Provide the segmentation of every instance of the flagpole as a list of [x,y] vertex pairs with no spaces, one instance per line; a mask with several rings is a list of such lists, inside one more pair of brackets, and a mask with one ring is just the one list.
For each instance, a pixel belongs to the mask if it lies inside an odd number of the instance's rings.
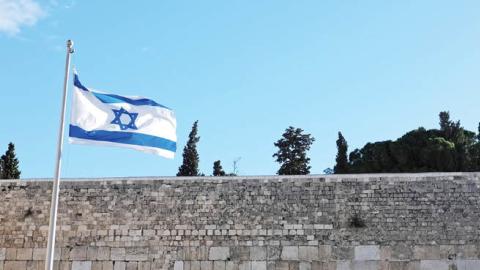
[[50,215],[49,228],[46,257],[45,270],[53,270],[54,252],[56,229],[57,209],[58,205],[59,189],[60,180],[61,160],[62,150],[63,146],[64,128],[65,113],[66,107],[67,89],[69,78],[70,66],[70,62],[71,54],[74,52],[73,47],[73,41],[69,40],[67,42],[67,50],[64,81],[63,90],[63,95],[61,111],[60,124],[57,146],[56,165],[54,174],[55,174],[52,193],[51,208]]

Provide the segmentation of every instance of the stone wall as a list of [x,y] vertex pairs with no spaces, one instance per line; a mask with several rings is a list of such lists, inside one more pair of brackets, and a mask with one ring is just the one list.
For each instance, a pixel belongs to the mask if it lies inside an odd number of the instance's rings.
[[[380,175],[231,177],[111,179],[63,181],[61,188],[57,232],[56,269],[93,270],[148,270],[159,269],[192,270],[347,270],[355,269],[400,270],[432,269],[437,270],[455,270],[480,269],[480,173],[440,173],[436,174],[396,174]],[[30,181],[0,181],[0,270],[27,269],[43,269],[52,182]]]

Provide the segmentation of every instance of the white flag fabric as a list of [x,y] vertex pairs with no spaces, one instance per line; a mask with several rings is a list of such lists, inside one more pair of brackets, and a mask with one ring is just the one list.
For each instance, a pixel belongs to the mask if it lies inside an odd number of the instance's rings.
[[80,82],[77,74],[74,74],[74,87],[71,112],[71,120],[69,132],[69,143],[115,146],[130,148],[144,152],[156,154],[168,158],[173,158],[176,151],[176,120],[174,112],[170,109],[151,100],[143,97],[121,96],[93,91],[83,86]]

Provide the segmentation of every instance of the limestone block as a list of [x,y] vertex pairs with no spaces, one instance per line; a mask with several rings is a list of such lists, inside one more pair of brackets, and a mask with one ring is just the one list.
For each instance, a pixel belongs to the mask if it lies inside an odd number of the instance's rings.
[[33,257],[32,255],[33,260],[39,261],[47,259],[46,258],[46,248],[34,248],[33,251]]
[[251,264],[251,270],[266,270],[266,261],[252,261]]
[[[126,265],[126,270],[137,270],[137,262],[127,262]],[[182,268],[181,270],[183,270]]]
[[114,261],[114,265],[113,270],[126,270],[126,262],[122,261]]
[[0,261],[4,261],[6,258],[6,248],[0,248]]
[[280,259],[281,252],[282,248],[279,246],[267,246],[267,260],[272,261],[272,260],[276,260]]
[[4,266],[4,270],[15,270],[26,269],[26,262],[24,261],[5,261]]
[[174,270],[184,270],[184,262],[182,261],[175,261],[174,264]]
[[32,260],[33,249],[31,248],[18,248],[16,252],[16,259],[19,260]]
[[191,261],[190,264],[190,270],[200,270],[200,261]]
[[240,262],[239,266],[239,270],[251,270],[251,262],[249,261],[243,261],[241,262]]
[[227,257],[228,259],[230,255],[230,251],[229,247],[210,247],[209,254],[209,260],[227,260]]
[[260,260],[266,260],[266,247],[262,246],[253,246],[255,247],[250,247],[250,260],[255,260],[253,261]]
[[343,260],[341,261],[337,261],[336,264],[336,270],[354,270],[352,266],[352,262],[351,261],[347,261]]
[[281,259],[284,260],[298,260],[298,246],[283,246],[281,255]]
[[421,260],[420,262],[420,266],[421,270],[449,270],[449,262],[445,260]]
[[353,270],[379,270],[380,263],[377,261],[354,261],[352,262]]
[[308,261],[318,260],[319,258],[319,252],[318,247],[310,246],[299,246],[299,260]]
[[311,266],[312,266],[310,262],[300,262],[299,269],[300,270],[312,270]]
[[479,259],[480,257],[479,252],[480,254],[480,246],[474,245],[458,245],[460,246],[456,246],[456,251],[457,258],[466,259]]
[[125,251],[126,252],[125,256],[125,260],[130,261],[147,261],[148,259],[148,249],[146,248],[126,248]]
[[289,266],[288,262],[284,261],[276,261],[275,268],[277,270],[289,270]]
[[87,259],[87,247],[75,247],[70,250],[69,259],[73,261],[82,261]]
[[92,261],[91,270],[102,270],[102,262],[98,261],[94,261],[93,263]]
[[98,250],[97,252],[98,247],[90,246],[88,246],[87,249],[87,260],[92,260],[90,261],[97,260],[97,258]]
[[57,265],[57,267],[55,267],[55,264],[54,266],[54,270],[56,269],[63,270],[71,270],[72,262],[70,261],[60,261],[58,264],[58,262],[54,262],[54,264],[56,263]]
[[238,260],[240,261],[245,260],[249,260],[250,253],[250,249],[249,247],[241,246],[233,246],[235,247],[230,247],[231,256],[231,260]]
[[[148,262],[138,262],[138,270],[154,270],[152,269],[151,268],[151,263],[147,261]],[[185,267],[186,266],[184,262],[184,265],[184,270],[190,270],[190,268]]]
[[318,246],[319,254],[319,259],[330,259],[332,256],[332,247],[329,245],[320,245]]
[[415,246],[414,249],[414,258],[418,260],[437,260],[441,259],[440,252],[440,248],[441,247],[437,246],[427,245],[429,246]]
[[[410,270],[409,265],[412,264],[408,261],[390,261],[389,264],[389,270]],[[413,268],[412,270],[414,270]]]
[[200,261],[200,270],[213,270],[213,265],[212,261]]
[[226,270],[226,262],[224,261],[214,261],[213,264],[213,270]]
[[125,248],[111,248],[110,253],[111,251],[110,259],[116,261],[121,261],[125,260]]
[[226,264],[226,270],[239,270],[239,263],[235,261],[227,261]]
[[110,248],[106,247],[97,247],[96,252],[97,252],[96,257],[97,260],[101,260],[102,261],[106,260],[110,260]]
[[354,248],[350,246],[333,246],[332,251],[332,257],[336,259],[337,260],[352,260],[354,257]]
[[402,243],[398,243],[396,244],[391,246],[391,260],[407,260],[412,259],[414,258],[413,253],[413,248],[409,245]]
[[6,251],[5,260],[16,260],[16,255],[17,249],[15,248],[7,248]]
[[[464,260],[465,270],[476,269],[480,269],[480,260]],[[459,267],[458,269],[460,270],[461,268]]]
[[25,270],[37,270],[37,266],[38,266],[36,261],[26,261],[26,266]]
[[337,265],[336,262],[327,262],[313,261],[311,265],[311,270],[335,270],[337,269]]
[[297,261],[289,261],[288,263],[289,267],[289,270],[299,270],[299,262]]
[[111,261],[102,261],[102,270],[113,270],[113,262]]
[[73,261],[72,264],[72,270],[91,270],[91,261]]
[[275,261],[267,261],[267,270],[275,270]]
[[378,245],[364,245],[362,246],[356,246],[354,250],[354,259],[359,261],[376,260],[380,260],[380,249]]

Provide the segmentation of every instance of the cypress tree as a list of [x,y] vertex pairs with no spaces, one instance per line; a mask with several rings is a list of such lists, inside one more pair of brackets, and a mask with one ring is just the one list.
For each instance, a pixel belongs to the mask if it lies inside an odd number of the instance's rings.
[[177,176],[198,176],[199,174],[198,168],[199,162],[199,156],[197,151],[196,146],[200,139],[197,135],[197,130],[198,120],[194,122],[191,130],[187,144],[184,148],[183,153],[183,164],[179,168],[179,172],[178,170]]
[[280,149],[272,157],[276,157],[276,161],[281,164],[280,168],[277,173],[280,175],[305,175],[310,173],[310,168],[309,164],[310,160],[306,154],[315,140],[310,134],[303,134],[303,130],[299,128],[295,128],[290,126],[283,134],[281,139],[273,144]]
[[224,176],[226,175],[225,172],[222,167],[221,164],[220,160],[218,160],[214,162],[213,169],[213,176]]
[[8,150],[6,151],[4,155],[1,156],[1,165],[2,179],[16,179],[20,178],[20,176],[21,172],[19,170],[18,165],[19,167],[19,162],[17,158],[16,157],[14,144],[10,142],[8,146]]
[[341,132],[338,132],[338,138],[336,142],[337,146],[337,149],[336,164],[334,168],[334,173],[337,174],[344,174],[349,172],[349,165],[347,155],[348,146],[347,142],[343,136]]

